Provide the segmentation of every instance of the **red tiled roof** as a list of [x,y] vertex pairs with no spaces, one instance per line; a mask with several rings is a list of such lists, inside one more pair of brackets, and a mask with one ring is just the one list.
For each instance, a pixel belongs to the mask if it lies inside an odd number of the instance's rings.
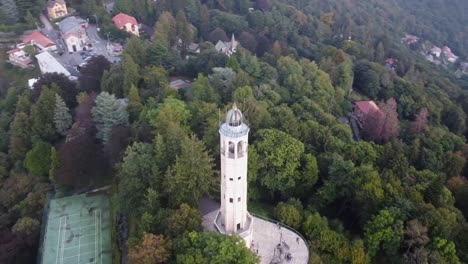
[[380,110],[378,106],[376,105],[374,101],[358,101],[356,102],[355,103],[356,106],[362,113],[367,114],[371,109],[374,110]]
[[116,26],[116,27],[120,29],[126,25],[124,24],[130,23],[133,25],[138,25],[137,21],[134,17],[121,13],[119,13],[119,14],[113,17],[112,20]]
[[39,32],[35,32],[23,38],[23,43],[25,44],[29,44],[32,40],[43,47],[49,47],[55,45],[55,43],[51,40]]

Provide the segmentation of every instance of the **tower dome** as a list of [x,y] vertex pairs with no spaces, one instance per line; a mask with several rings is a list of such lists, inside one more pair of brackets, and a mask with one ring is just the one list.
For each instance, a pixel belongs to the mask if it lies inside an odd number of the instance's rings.
[[244,120],[243,121],[243,116],[241,111],[238,109],[236,104],[234,102],[232,109],[227,112],[226,117],[226,122],[229,126],[236,127],[241,126]]
[[225,122],[221,125],[220,129],[220,133],[224,135],[224,136],[233,137],[237,137],[246,135],[249,131],[249,128],[247,123],[243,116],[242,112],[238,109],[236,104],[234,102],[232,109],[230,109],[227,113],[225,118]]

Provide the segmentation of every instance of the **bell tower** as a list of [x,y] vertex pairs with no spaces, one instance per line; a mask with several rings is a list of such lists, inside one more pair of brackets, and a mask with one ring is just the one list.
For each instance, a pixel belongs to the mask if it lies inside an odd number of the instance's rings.
[[232,235],[237,234],[243,238],[249,247],[252,239],[252,227],[253,219],[247,210],[247,198],[248,140],[249,127],[241,112],[234,103],[233,107],[227,112],[225,120],[219,127],[220,138],[221,181],[221,206],[214,223],[220,233]]

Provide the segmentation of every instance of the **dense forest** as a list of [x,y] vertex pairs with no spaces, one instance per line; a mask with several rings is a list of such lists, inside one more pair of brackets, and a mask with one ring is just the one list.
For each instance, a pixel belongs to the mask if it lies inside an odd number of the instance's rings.
[[[69,81],[63,74],[44,74],[32,89],[27,88],[28,73],[4,64],[0,65],[0,263],[33,263],[36,259],[44,203],[51,196],[58,197],[111,185],[113,220],[114,260],[117,264],[121,257],[135,263],[255,263],[259,260],[234,237],[226,237],[202,232],[201,215],[197,209],[199,199],[207,194],[216,199],[219,195],[219,121],[235,101],[250,124],[249,161],[249,210],[278,220],[302,232],[310,246],[310,263],[468,263],[468,178],[468,128],[468,77],[460,79],[423,61],[408,47],[399,41],[405,33],[418,35],[441,45],[449,45],[463,58],[468,58],[468,2],[441,0],[406,1],[308,0],[115,0],[114,12],[126,12],[155,30],[148,40],[116,33],[100,0],[69,2],[82,15],[99,14],[104,34],[113,31],[112,37],[125,43],[121,64],[112,64],[101,56],[93,58],[80,72],[78,82]],[[356,140],[350,127],[343,119],[349,118],[353,101],[375,100],[383,114],[369,117],[370,122],[362,128],[362,140]],[[2,8],[7,5],[21,13],[37,16],[39,6],[28,0],[1,0]],[[233,33],[242,47],[229,58],[213,48],[218,40],[229,41]],[[190,89],[177,91],[168,86],[172,75],[195,79]],[[187,47],[193,42],[200,43],[201,53],[192,55]],[[393,70],[384,66],[386,58],[394,58],[399,61]],[[0,21],[8,25],[18,21]]]

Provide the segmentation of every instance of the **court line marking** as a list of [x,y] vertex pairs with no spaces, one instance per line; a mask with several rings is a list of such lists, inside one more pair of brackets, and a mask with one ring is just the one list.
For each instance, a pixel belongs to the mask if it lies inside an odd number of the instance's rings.
[[[102,229],[101,231],[102,225],[101,210],[99,210],[99,235],[100,233],[99,242],[99,251],[95,253],[98,254],[100,251],[101,253],[102,245]],[[100,259],[101,263],[102,264],[102,263],[102,254]]]
[[97,213],[96,211],[95,218],[95,227],[96,225],[95,232],[95,242],[96,240],[95,247],[95,260],[96,262],[98,261],[97,257],[98,259],[98,247],[97,232],[98,228],[99,228],[97,224]]
[[92,253],[94,253],[94,251],[90,251],[88,252],[87,252],[80,254],[67,257],[63,258],[66,259],[75,257],[79,257],[81,255],[86,255]]
[[[99,242],[99,251],[95,253],[98,254],[101,252],[102,248],[102,229],[101,231],[102,225],[102,213],[100,209],[99,211],[99,235],[100,233]],[[100,259],[99,257],[99,259],[101,263],[102,264],[102,254]],[[97,262],[97,259],[96,260]]]
[[56,264],[57,264],[58,260],[59,257],[58,257],[60,246],[60,241],[61,243],[60,239],[61,235],[62,223],[62,217],[60,217],[59,229],[59,233],[57,239],[57,246],[56,251],[57,249],[56,260]]
[[64,237],[66,233],[67,220],[65,217],[65,222],[64,227],[65,225],[65,231],[62,233],[61,244],[62,249],[61,254],[61,262],[59,263],[63,264],[64,248]]
[[86,221],[95,219],[93,218],[88,218],[86,219],[82,219],[78,221],[70,222],[68,223],[70,224],[74,224]]
[[[79,247],[79,244],[78,246],[66,247],[65,250],[71,249],[74,248]],[[97,242],[93,242],[89,243],[81,244],[83,246],[96,243]]]
[[74,230],[77,229],[86,228],[91,226],[95,226],[95,224],[91,224],[93,225],[88,225],[83,227],[79,227],[68,229],[68,231]]
[[81,227],[79,232],[80,234],[78,244],[79,249],[78,250],[78,255],[79,253],[78,258],[78,264],[80,263],[80,259],[81,251],[80,253],[81,246],[81,242],[80,244],[81,238]]

